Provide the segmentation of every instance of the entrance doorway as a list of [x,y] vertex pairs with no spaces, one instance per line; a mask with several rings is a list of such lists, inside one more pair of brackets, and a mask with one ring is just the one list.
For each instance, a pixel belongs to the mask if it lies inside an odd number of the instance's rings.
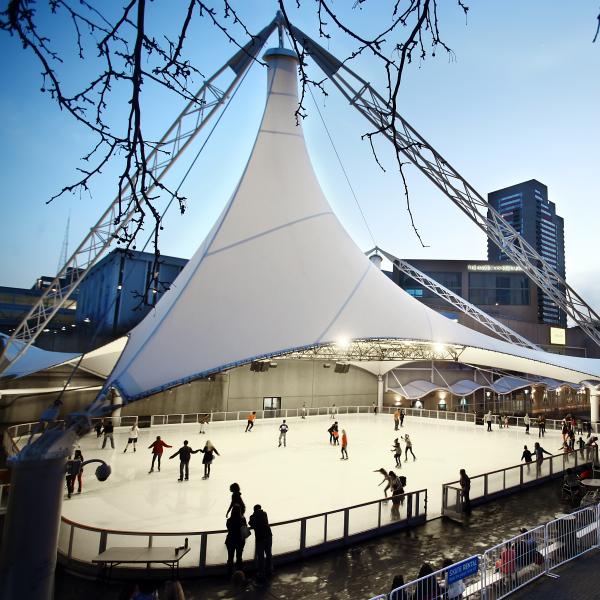
[[265,418],[271,418],[279,416],[279,411],[281,407],[281,397],[263,397],[263,409]]

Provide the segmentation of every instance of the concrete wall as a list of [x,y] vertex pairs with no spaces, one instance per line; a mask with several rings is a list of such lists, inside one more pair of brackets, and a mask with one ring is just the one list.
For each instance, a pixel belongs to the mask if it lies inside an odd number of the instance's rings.
[[324,361],[295,361],[277,360],[277,367],[261,373],[251,372],[249,364],[215,376],[214,381],[203,380],[192,382],[132,403],[123,409],[122,415],[137,415],[221,411],[242,411],[263,409],[263,397],[281,397],[281,409],[301,407],[305,402],[307,407],[353,405],[370,405],[377,400],[377,380],[375,376],[359,368],[351,367],[347,374],[336,374],[332,362],[330,368],[323,368]]

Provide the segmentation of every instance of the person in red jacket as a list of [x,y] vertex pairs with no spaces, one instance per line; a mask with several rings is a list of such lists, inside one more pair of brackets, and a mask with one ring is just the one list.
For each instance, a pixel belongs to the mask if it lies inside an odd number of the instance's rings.
[[160,436],[157,436],[156,440],[147,448],[152,449],[152,455],[153,455],[151,467],[149,473],[152,473],[154,470],[154,465],[157,458],[158,458],[158,470],[160,473],[160,467],[161,459],[163,452],[164,447],[171,448],[172,446],[167,444],[162,440]]

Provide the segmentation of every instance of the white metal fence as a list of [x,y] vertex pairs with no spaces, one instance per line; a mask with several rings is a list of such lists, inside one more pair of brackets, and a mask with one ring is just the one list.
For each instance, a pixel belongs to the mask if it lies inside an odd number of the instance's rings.
[[477,599],[494,600],[502,599],[558,566],[576,558],[595,548],[600,547],[600,505],[594,505],[579,510],[522,533],[487,550],[481,555],[476,555],[407,583],[387,594],[376,596],[370,600],[447,600],[456,599],[473,600]]
[[[582,465],[597,462],[597,454],[590,455],[590,450],[576,450],[547,457],[541,462],[534,462],[516,465],[471,477],[470,498],[471,503],[475,505],[482,504],[516,489],[521,489],[558,477],[566,472],[567,468],[575,468]],[[459,481],[450,482],[442,485],[442,515],[460,520],[464,512],[464,500]]]
[[[287,559],[314,554],[364,539],[425,522],[427,507],[427,489],[405,494],[398,514],[392,511],[392,505],[386,499],[373,501],[322,513],[271,524],[273,536],[273,557],[275,562]],[[62,517],[58,544],[59,558],[75,571],[86,572],[93,568],[92,559],[107,548],[124,547],[180,546],[187,537],[192,550],[181,559],[180,567],[198,575],[208,571],[221,570],[226,563],[227,553],[225,545],[226,530],[196,532],[192,531],[168,532],[118,531],[84,525]],[[243,554],[246,561],[251,561],[254,556],[254,535],[247,539]],[[137,566],[146,569],[146,564]]]

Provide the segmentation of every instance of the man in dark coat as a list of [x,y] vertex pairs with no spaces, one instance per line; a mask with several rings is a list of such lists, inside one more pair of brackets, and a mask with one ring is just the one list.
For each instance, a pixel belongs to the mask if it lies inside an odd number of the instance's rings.
[[255,536],[255,542],[258,575],[263,577],[271,574],[272,570],[272,534],[268,519],[267,513],[262,508],[260,504],[254,505],[254,511],[249,520],[250,527],[254,530]]

